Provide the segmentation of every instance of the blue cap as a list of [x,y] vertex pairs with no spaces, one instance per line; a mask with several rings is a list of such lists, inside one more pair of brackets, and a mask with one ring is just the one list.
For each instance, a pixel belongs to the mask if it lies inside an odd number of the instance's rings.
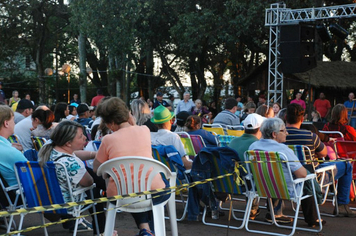
[[78,106],[78,104],[76,103],[72,103],[68,106],[73,106],[77,108]]

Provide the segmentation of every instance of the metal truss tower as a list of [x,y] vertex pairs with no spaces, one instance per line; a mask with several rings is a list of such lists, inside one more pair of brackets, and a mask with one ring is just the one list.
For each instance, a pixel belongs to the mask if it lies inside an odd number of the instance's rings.
[[297,24],[300,22],[313,22],[319,20],[323,20],[339,18],[350,18],[356,16],[356,4],[322,7],[315,8],[295,9],[286,8],[286,4],[282,3],[274,3],[266,10],[265,19],[265,26],[270,27],[269,38],[269,45],[268,90],[268,102],[277,102],[283,105],[283,96],[284,92],[283,81],[283,74],[280,68],[281,67],[279,45],[280,47],[280,29],[282,25]]

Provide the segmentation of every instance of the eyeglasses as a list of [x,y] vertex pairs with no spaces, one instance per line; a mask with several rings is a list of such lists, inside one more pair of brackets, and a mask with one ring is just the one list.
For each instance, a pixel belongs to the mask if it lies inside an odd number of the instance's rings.
[[287,133],[287,130],[285,129],[281,130],[279,132]]

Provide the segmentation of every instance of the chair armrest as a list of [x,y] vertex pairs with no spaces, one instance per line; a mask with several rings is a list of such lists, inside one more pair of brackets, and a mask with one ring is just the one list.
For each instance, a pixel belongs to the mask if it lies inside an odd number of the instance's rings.
[[6,191],[18,190],[19,189],[19,185],[17,183],[16,185],[10,186],[5,188]]
[[294,180],[293,179],[294,184],[297,184],[303,182],[307,180],[316,178],[316,175],[314,174],[309,174],[304,178],[298,178]]
[[336,165],[329,165],[331,166],[327,166],[320,168],[316,169],[315,172],[316,173],[320,173],[328,171],[332,171],[332,170],[336,169]]
[[74,194],[75,196],[83,193],[94,188],[95,187],[96,187],[95,183],[93,183],[93,185],[85,187],[81,187],[77,189],[78,190],[72,192],[73,196]]

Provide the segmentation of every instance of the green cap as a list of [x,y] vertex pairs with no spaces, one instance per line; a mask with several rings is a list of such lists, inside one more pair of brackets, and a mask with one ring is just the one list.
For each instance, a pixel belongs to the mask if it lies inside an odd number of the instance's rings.
[[162,124],[166,122],[171,120],[174,115],[174,113],[169,111],[167,108],[161,105],[154,109],[153,117],[151,118],[151,122],[155,124]]

